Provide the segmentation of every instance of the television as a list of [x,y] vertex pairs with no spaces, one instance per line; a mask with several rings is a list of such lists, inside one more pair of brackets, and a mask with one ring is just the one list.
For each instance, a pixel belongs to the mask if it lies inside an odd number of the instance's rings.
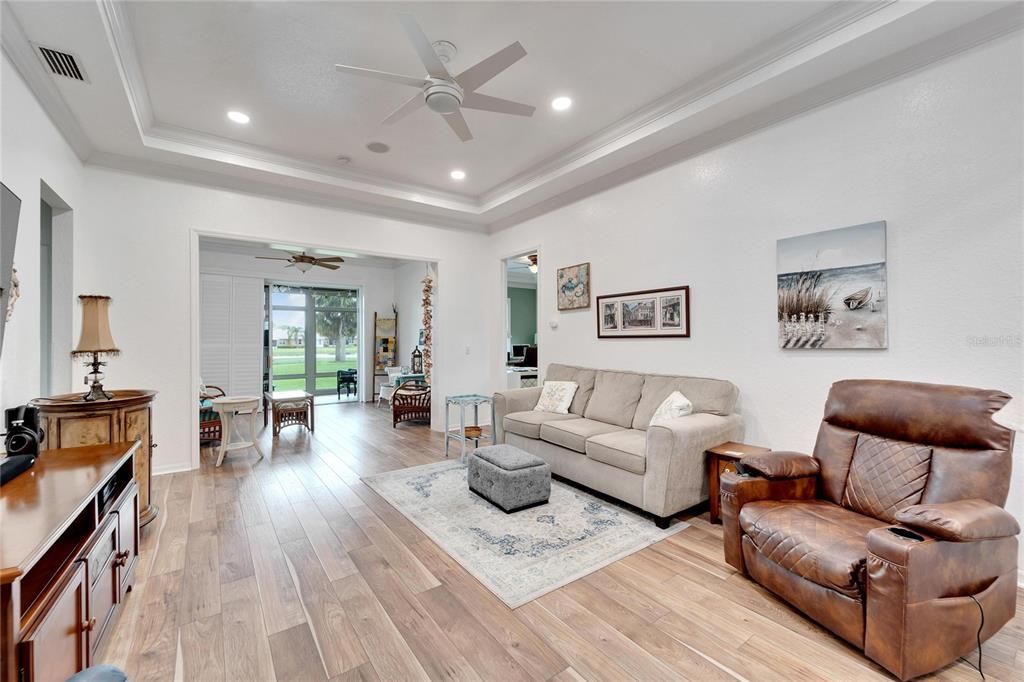
[[6,185],[0,182],[0,353],[2,353],[8,306],[11,293],[14,264],[13,260],[19,220],[21,201]]

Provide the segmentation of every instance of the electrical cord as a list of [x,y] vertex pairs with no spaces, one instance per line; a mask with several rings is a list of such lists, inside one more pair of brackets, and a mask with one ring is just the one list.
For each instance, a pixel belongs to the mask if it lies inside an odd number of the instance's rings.
[[982,657],[982,649],[981,634],[984,627],[985,620],[985,616],[983,608],[976,598],[972,595],[968,595],[975,603],[978,607],[981,619],[979,627],[976,634],[978,654],[978,662],[977,667],[965,658],[961,657],[960,659],[979,672],[983,681],[984,682],[986,679],[982,666],[983,662]]

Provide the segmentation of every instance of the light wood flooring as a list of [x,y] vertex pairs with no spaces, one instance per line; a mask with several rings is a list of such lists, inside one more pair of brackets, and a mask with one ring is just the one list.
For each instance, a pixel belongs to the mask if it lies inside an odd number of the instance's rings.
[[[162,512],[143,532],[137,581],[99,658],[125,669],[133,682],[192,680],[390,680],[457,679],[478,680],[859,680],[888,679],[883,670],[740,575],[722,561],[721,529],[696,516],[682,532],[513,611],[507,608],[428,538],[360,481],[361,476],[442,459],[443,438],[425,427],[404,425],[392,430],[387,410],[365,405],[318,406],[315,435],[296,427],[286,428],[275,443],[265,428],[260,443],[274,458],[260,462],[246,452],[229,454],[222,469],[215,469],[213,453],[205,450],[200,471],[154,477],[152,495]],[[1018,617],[984,646],[984,669],[989,680],[1024,680],[1024,597],[1019,596]],[[938,673],[939,679],[979,681],[978,673],[961,661]]]

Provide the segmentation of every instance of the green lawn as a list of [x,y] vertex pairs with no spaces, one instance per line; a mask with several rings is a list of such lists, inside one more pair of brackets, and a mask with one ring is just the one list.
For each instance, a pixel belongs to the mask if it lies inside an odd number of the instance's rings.
[[[288,348],[274,347],[272,357],[272,362],[275,390],[305,390],[305,378],[281,379],[275,377],[305,373],[305,348]],[[331,346],[317,347],[316,352],[317,362],[316,373],[332,373],[330,377],[318,377],[316,381],[317,389],[334,389],[336,385],[335,372],[340,369],[354,369],[358,367],[357,344],[349,344],[347,347],[346,360],[342,362],[335,361],[335,348]]]

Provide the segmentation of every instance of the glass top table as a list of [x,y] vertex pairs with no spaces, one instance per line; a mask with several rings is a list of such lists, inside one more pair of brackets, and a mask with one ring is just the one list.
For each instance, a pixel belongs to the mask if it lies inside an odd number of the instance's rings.
[[[491,443],[495,444],[494,427],[494,409],[492,397],[479,394],[459,394],[445,397],[445,456],[449,457],[449,444],[451,440],[459,441],[461,450],[460,457],[465,459],[467,443],[472,441],[475,447],[479,447],[480,440],[484,438],[490,438]],[[491,433],[485,436],[482,428],[479,424],[479,406],[490,404],[491,414]],[[450,414],[452,406],[457,406],[459,410],[459,419],[458,426],[453,429],[450,425]],[[467,423],[466,407],[472,407],[473,414],[472,423]]]

